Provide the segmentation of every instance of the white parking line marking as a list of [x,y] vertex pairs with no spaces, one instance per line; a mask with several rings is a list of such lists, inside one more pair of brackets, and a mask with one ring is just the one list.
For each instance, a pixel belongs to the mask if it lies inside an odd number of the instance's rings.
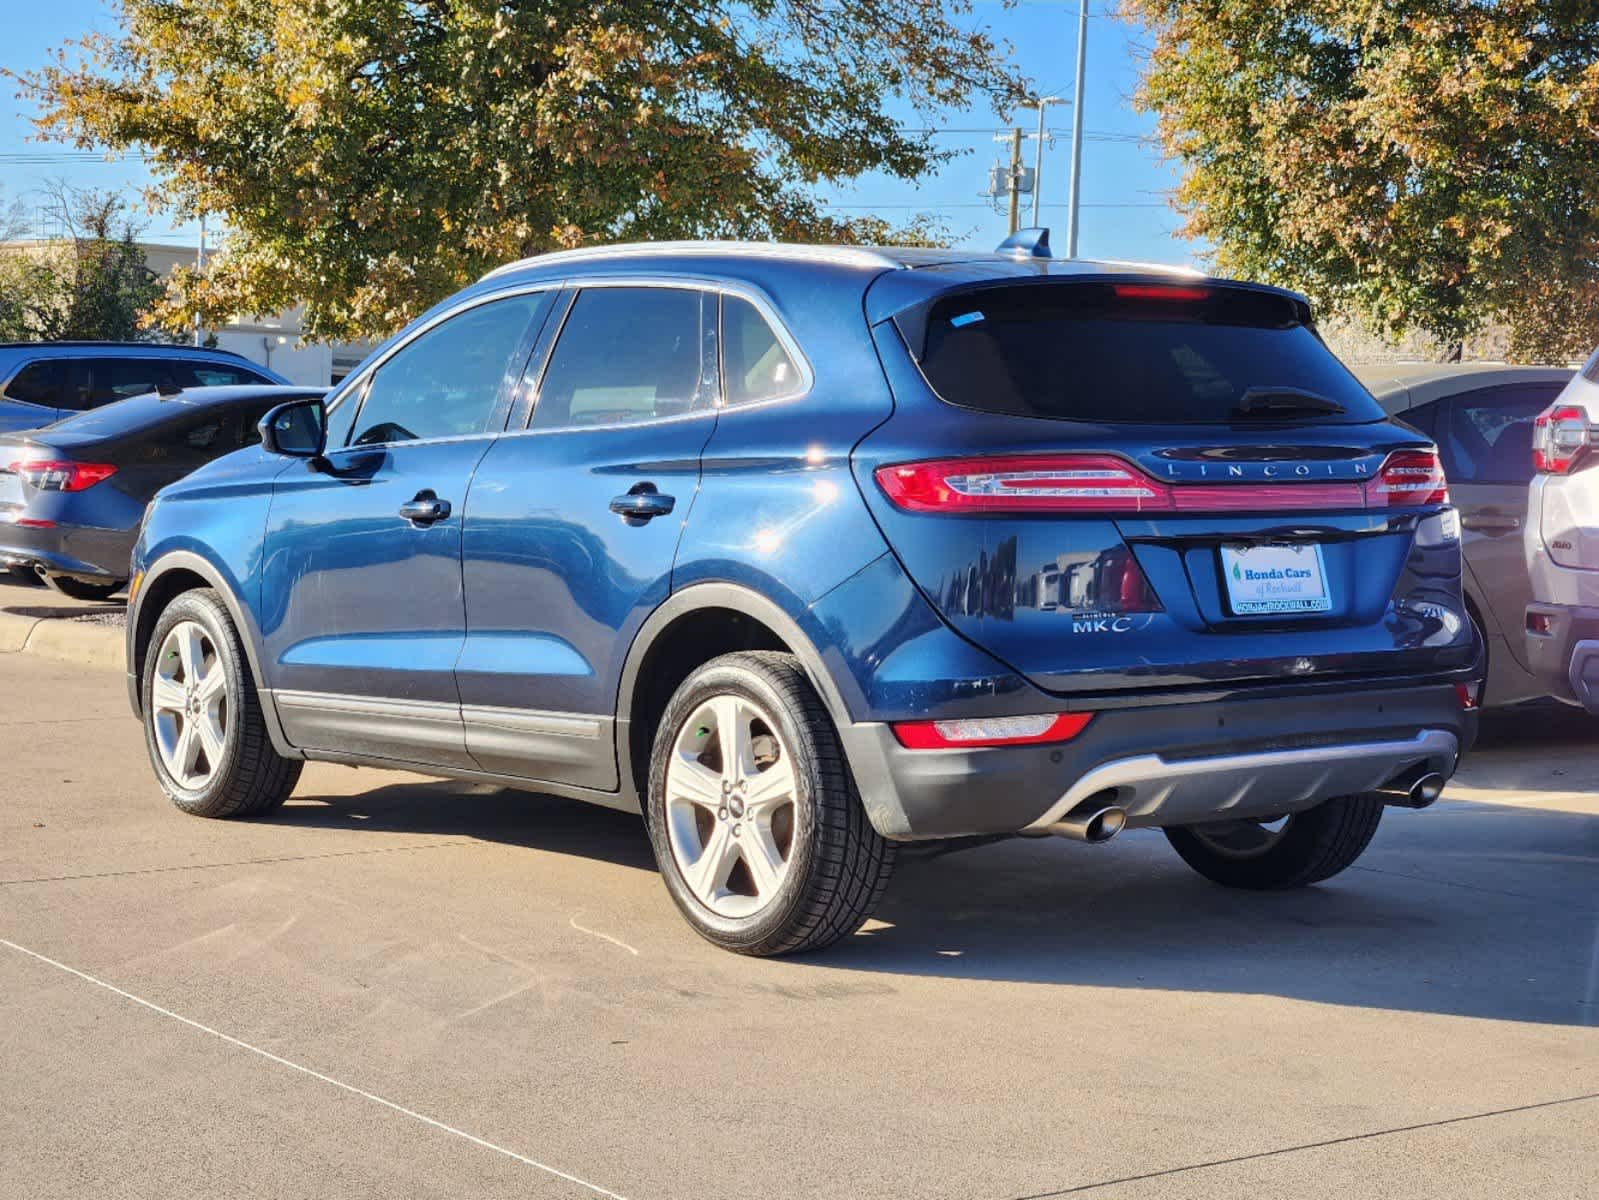
[[639,951],[630,945],[608,934],[579,924],[574,914],[569,921],[571,927],[576,930],[604,940],[626,951],[635,956],[639,956]]
[[382,1106],[402,1115],[570,1183],[610,1200],[626,1200],[619,1194],[410,1109],[387,1099],[288,1059],[174,1012],[98,978],[19,944],[0,937],[0,945],[43,963],[132,1002],[155,1013],[221,1040],[265,1059]]

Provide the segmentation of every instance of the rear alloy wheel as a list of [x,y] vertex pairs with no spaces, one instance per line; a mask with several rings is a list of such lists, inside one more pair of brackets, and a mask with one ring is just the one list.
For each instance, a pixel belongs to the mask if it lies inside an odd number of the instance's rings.
[[221,817],[259,815],[283,803],[298,780],[302,763],[279,756],[271,744],[238,636],[226,609],[212,590],[201,589],[180,594],[162,613],[155,626],[145,660],[141,692],[147,747],[161,785],[177,807],[196,816]]
[[755,955],[776,955],[818,948],[859,929],[877,903],[892,871],[894,849],[868,823],[828,714],[792,655],[753,651],[724,656],[699,669],[677,690],[658,730],[650,773],[648,821],[657,859],[674,902],[700,934],[723,948]]
[[1254,890],[1278,890],[1305,886],[1330,878],[1352,865],[1368,845],[1381,820],[1383,800],[1369,794],[1332,798],[1310,809],[1290,815],[1256,820],[1242,819],[1164,828],[1168,841],[1188,865],[1205,877],[1221,885]]
[[105,583],[94,583],[68,576],[54,575],[44,575],[43,579],[47,586],[62,595],[78,600],[99,602],[108,600],[125,586],[125,581],[113,581]]

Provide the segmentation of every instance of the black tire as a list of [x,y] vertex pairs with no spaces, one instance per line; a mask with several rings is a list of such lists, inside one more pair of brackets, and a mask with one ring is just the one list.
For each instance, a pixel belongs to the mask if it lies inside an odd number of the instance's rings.
[[[656,733],[650,767],[646,821],[663,880],[676,905],[698,933],[716,946],[747,955],[774,956],[819,949],[858,930],[877,906],[893,871],[896,849],[870,825],[829,713],[793,655],[764,651],[729,654],[709,662],[691,675],[672,697]],[[793,827],[785,879],[773,898],[757,913],[743,918],[719,915],[700,901],[685,880],[672,851],[665,800],[667,767],[679,730],[709,698],[730,693],[753,702],[771,716],[795,775]]]
[[[181,593],[163,610],[152,631],[140,684],[146,746],[160,785],[174,804],[184,812],[213,819],[259,816],[282,805],[296,787],[303,762],[278,755],[271,743],[252,676],[237,632],[223,603],[212,589],[197,589]],[[157,744],[152,696],[159,650],[174,627],[184,621],[194,621],[205,630],[216,650],[218,664],[225,670],[229,712],[220,764],[212,764],[208,781],[202,788],[186,788],[167,768]]]
[[1254,890],[1278,890],[1302,887],[1330,878],[1353,864],[1367,847],[1379,825],[1385,804],[1372,794],[1332,798],[1311,809],[1290,816],[1280,832],[1253,851],[1245,844],[1231,851],[1223,847],[1218,836],[1204,832],[1205,827],[1167,827],[1164,831],[1174,849],[1190,867],[1206,878],[1225,886]]
[[67,576],[53,575],[46,575],[42,577],[48,587],[60,594],[78,600],[99,602],[108,600],[125,586],[125,581],[114,581],[107,583],[94,583]]

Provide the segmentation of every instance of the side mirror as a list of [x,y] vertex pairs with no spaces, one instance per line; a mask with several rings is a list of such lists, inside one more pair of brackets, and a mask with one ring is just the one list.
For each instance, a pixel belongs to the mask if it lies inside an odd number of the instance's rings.
[[326,444],[325,407],[322,399],[287,402],[268,411],[258,424],[262,446],[267,452],[297,458],[316,459],[323,455]]

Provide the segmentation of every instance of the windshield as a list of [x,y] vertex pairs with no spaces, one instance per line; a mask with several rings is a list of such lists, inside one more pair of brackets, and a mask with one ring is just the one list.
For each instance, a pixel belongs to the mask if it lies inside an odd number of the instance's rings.
[[1354,423],[1383,419],[1381,407],[1299,318],[1291,302],[1273,294],[1210,286],[1094,283],[1037,285],[983,289],[940,300],[929,313],[922,367],[931,386],[948,403],[994,413],[1095,422],[1185,423],[1280,422]]

